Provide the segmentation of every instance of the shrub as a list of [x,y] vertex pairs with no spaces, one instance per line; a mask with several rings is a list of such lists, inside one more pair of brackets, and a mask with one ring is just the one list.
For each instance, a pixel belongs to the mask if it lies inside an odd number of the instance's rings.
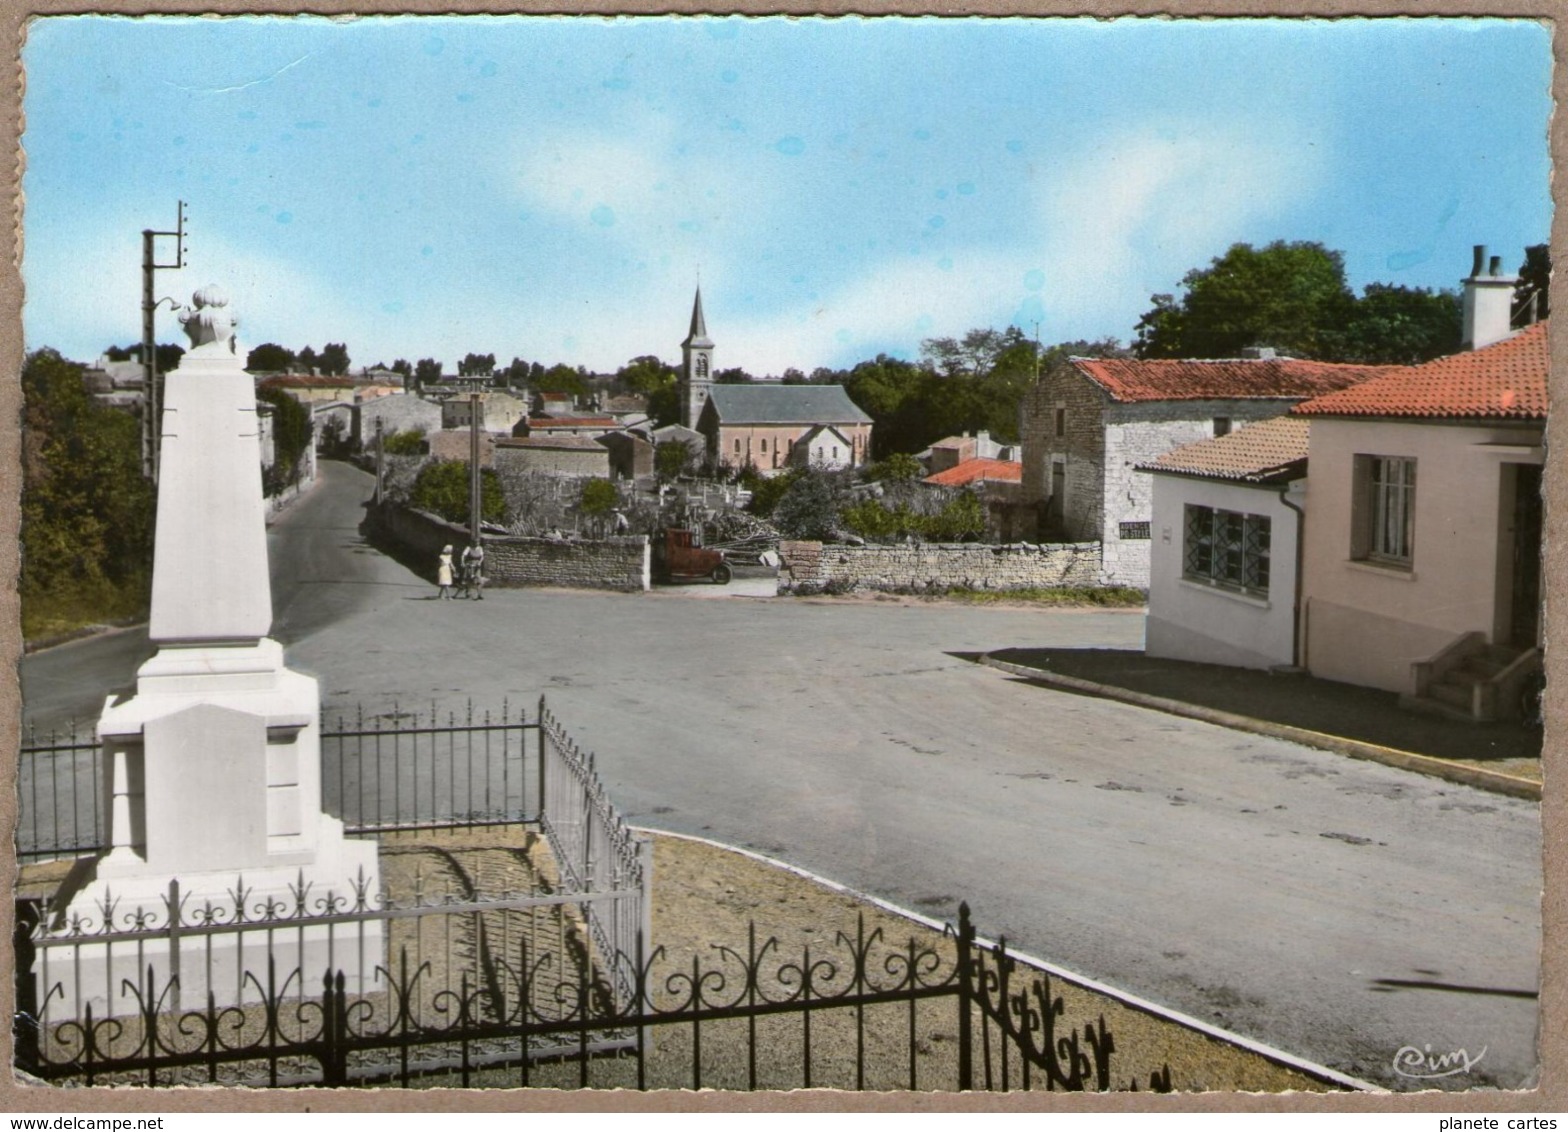
[[[469,465],[464,461],[441,460],[426,464],[420,471],[410,493],[409,502],[414,508],[434,513],[451,522],[465,524],[469,523]],[[504,522],[505,502],[500,483],[493,470],[481,468],[481,515],[485,521]]]
[[410,430],[395,431],[382,437],[382,450],[384,454],[394,456],[414,456],[423,455],[427,449],[427,440],[424,428],[415,428]]
[[617,506],[619,499],[618,493],[613,483],[606,479],[595,477],[582,482],[577,508],[584,514],[590,516],[601,516],[607,514]]

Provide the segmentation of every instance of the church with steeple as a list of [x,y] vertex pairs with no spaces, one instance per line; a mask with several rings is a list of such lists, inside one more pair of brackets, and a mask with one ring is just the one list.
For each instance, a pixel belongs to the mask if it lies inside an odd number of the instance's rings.
[[871,418],[853,402],[841,385],[783,385],[773,382],[714,384],[713,341],[708,334],[700,287],[696,291],[688,336],[681,344],[683,359],[679,382],[681,424],[702,433],[714,464],[734,469],[750,466],[765,475],[792,466],[856,467],[870,460]]
[[708,336],[703,308],[700,285],[696,291],[689,333],[682,343],[683,361],[680,379],[681,425],[692,429],[696,428],[712,384],[712,358],[714,343]]

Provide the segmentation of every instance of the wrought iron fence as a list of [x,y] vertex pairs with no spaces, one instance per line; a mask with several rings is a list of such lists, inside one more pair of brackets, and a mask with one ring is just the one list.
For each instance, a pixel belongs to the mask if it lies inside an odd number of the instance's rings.
[[347,832],[359,833],[537,822],[540,798],[537,789],[530,798],[529,782],[537,778],[537,759],[529,756],[528,734],[540,726],[505,701],[498,715],[487,710],[476,714],[471,701],[461,713],[431,706],[428,713],[402,711],[395,703],[389,711],[367,715],[361,705],[350,718],[340,714],[320,735],[324,810],[344,821]]
[[[542,949],[535,934],[500,940],[478,920],[473,963],[442,966],[440,954],[423,955],[406,941],[365,990],[339,969],[315,979],[269,955],[265,969],[246,973],[249,1000],[226,1005],[213,993],[183,1010],[175,1002],[179,976],[161,976],[154,965],[121,985],[133,1008],[114,1018],[94,1014],[40,1025],[17,1041],[22,1067],[47,1080],[73,1079],[88,1084],[246,1083],[260,1085],[325,1085],[766,1088],[1102,1090],[1139,1087],[1136,1079],[1113,1072],[1114,1041],[1103,1018],[1070,1024],[1048,973],[1021,969],[1002,945],[978,945],[967,906],[960,906],[958,924],[941,939],[893,944],[860,920],[855,930],[786,958],[776,937],[759,942],[753,927],[744,946],[713,946],[707,954],[671,957],[661,947],[636,969],[636,996],[618,1005],[582,953]],[[389,926],[439,909],[384,909]],[[1144,1087],[1169,1090],[1169,1068],[1146,1074]],[[480,917],[495,910],[452,907],[451,915]]]
[[26,730],[18,763],[18,826],[16,836],[18,859],[24,861],[77,856],[107,848],[102,750],[93,730],[71,722],[59,729],[51,729],[41,736],[31,725]]

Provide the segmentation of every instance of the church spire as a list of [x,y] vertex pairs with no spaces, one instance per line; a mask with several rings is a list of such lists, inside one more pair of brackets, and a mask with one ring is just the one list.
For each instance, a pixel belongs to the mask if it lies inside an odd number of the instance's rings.
[[682,343],[683,348],[695,347],[700,348],[712,348],[714,344],[708,337],[703,308],[700,284],[696,291],[689,335],[686,341]]
[[679,381],[681,406],[680,423],[688,428],[696,429],[708,397],[708,391],[712,383],[712,357],[714,345],[707,332],[699,283],[696,293],[688,338],[682,342],[683,363]]

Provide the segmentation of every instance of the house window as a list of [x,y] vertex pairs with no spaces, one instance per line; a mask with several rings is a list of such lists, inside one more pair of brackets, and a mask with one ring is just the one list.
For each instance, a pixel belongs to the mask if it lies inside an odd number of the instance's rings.
[[767,453],[768,449],[767,445],[768,443],[766,438],[762,438],[760,441],[760,451],[765,454]]
[[1059,407],[1055,409],[1054,417],[1055,437],[1063,437],[1065,433],[1065,409]]
[[1355,468],[1356,488],[1360,505],[1357,509],[1358,528],[1353,546],[1353,556],[1409,567],[1412,560],[1416,478],[1416,460],[1408,457],[1357,456]]
[[836,445],[833,445],[831,449],[832,459],[836,461],[838,458],[838,449]]
[[1212,423],[1214,436],[1217,437],[1228,435],[1232,430],[1232,420],[1228,417],[1215,417]]
[[737,437],[734,442],[734,450],[737,455],[742,451],[742,446],[740,438]]
[[1252,515],[1189,504],[1185,508],[1183,578],[1245,593],[1267,594],[1270,575],[1270,519],[1265,516]]

